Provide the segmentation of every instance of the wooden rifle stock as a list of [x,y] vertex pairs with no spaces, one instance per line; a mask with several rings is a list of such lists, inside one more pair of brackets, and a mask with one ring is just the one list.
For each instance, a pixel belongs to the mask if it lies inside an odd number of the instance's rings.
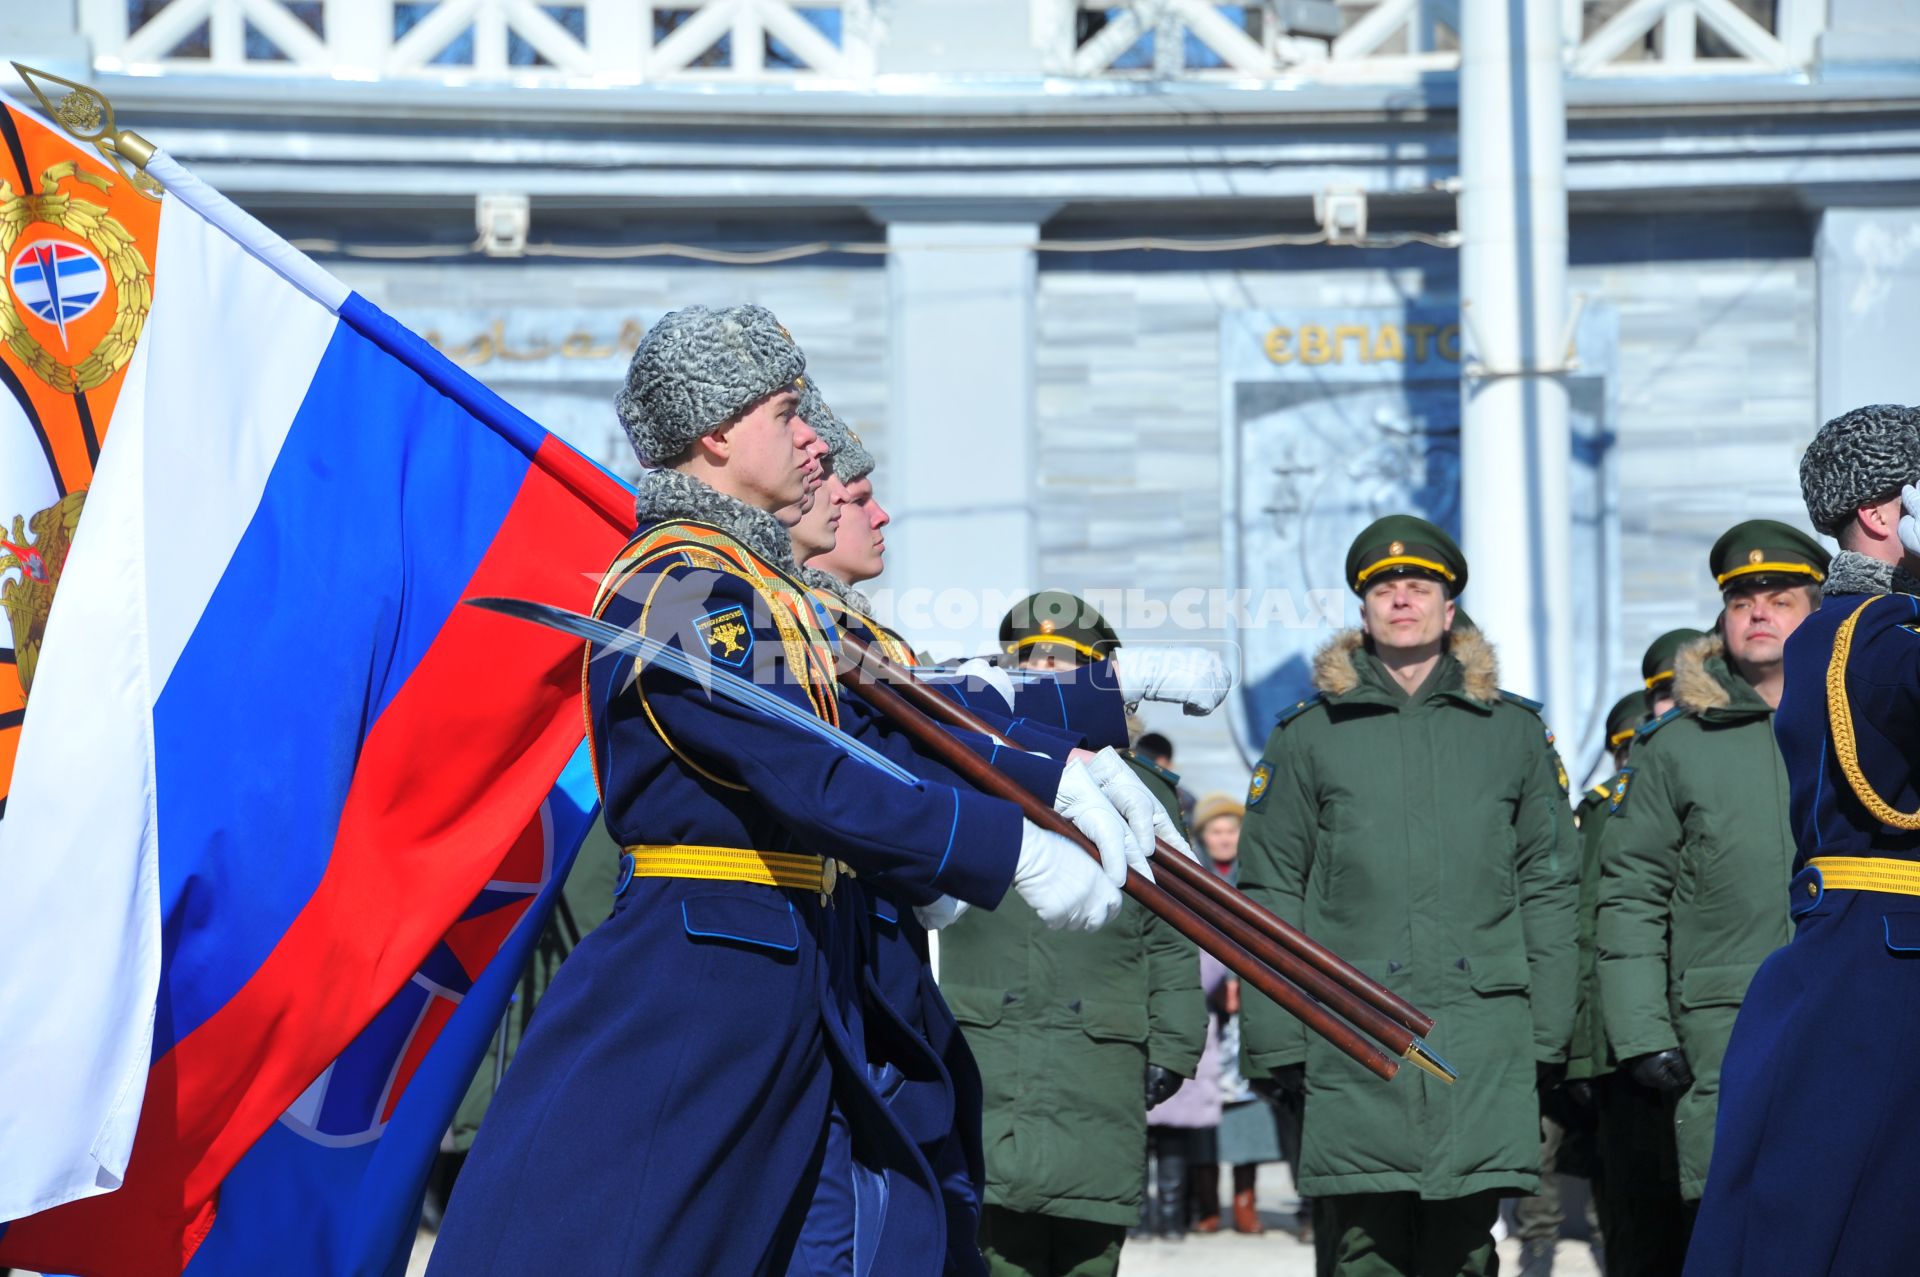
[[[1434,1020],[1201,865],[1180,854],[1163,840],[1157,840],[1156,870],[1164,864],[1167,878],[1180,880],[1298,956],[1416,1036],[1423,1036],[1434,1028]],[[896,688],[914,707],[947,724],[1009,743],[968,709],[921,682],[911,671],[894,663],[856,637],[842,633],[843,647],[873,676]],[[1329,1000],[1304,981],[1298,982],[1324,1000]]]
[[[1302,990],[1217,929],[1192,908],[1159,885],[1129,869],[1124,891],[1244,980],[1306,1024],[1361,1065],[1385,1080],[1396,1075],[1399,1063]],[[839,680],[909,734],[916,742],[982,791],[1015,803],[1030,822],[1067,838],[1098,861],[1100,851],[1073,823],[1012,779],[1000,773],[893,688],[856,663],[842,667]]]
[[[1310,995],[1400,1057],[1409,1059],[1441,1080],[1451,1083],[1454,1074],[1421,1039],[1434,1021],[1164,841],[1158,839],[1154,865],[1159,889],[1216,935],[1279,975],[1290,987]],[[934,690],[854,636],[842,634],[842,645],[866,680],[881,683],[911,709],[940,722],[1006,742],[990,726],[962,706]],[[1339,1044],[1312,1020],[1278,997],[1276,1001]],[[1195,942],[1226,962],[1220,953],[1196,938]],[[865,696],[859,681],[842,678]]]

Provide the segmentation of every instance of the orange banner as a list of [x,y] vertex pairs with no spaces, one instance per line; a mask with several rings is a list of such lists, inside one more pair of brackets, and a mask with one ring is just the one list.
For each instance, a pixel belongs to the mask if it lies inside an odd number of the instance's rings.
[[0,295],[0,613],[0,813],[3,817],[17,748],[51,606],[129,361],[150,309],[160,206],[120,176],[103,158],[23,113],[0,104],[0,269],[6,281]]

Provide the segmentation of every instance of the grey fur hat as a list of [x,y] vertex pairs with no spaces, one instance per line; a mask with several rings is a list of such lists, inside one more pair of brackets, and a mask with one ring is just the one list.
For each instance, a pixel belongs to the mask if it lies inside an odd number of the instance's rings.
[[648,331],[632,357],[624,386],[616,398],[616,412],[639,458],[652,467],[673,461],[697,439],[803,376],[806,358],[770,310],[751,304],[719,309],[696,305],[668,313]]
[[854,432],[832,410],[824,401],[814,377],[803,378],[800,390],[799,415],[827,445],[829,450],[829,463],[833,471],[843,482],[850,483],[867,475],[874,469],[875,461]]
[[1920,408],[1882,403],[1857,408],[1825,423],[1808,446],[1800,462],[1800,484],[1811,524],[1822,533],[1834,535],[1845,526],[1860,506],[1897,495],[1905,484],[1920,482]]

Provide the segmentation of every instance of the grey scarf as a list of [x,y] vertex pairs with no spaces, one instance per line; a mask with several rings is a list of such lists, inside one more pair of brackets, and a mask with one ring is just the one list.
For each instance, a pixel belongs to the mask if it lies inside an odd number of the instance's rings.
[[824,591],[838,599],[847,607],[865,616],[871,616],[871,603],[864,594],[823,570],[814,568],[802,568],[800,575],[802,581],[811,588]]
[[1904,564],[1892,564],[1851,551],[1842,549],[1833,557],[1823,589],[1828,594],[1870,594],[1893,593],[1920,594],[1920,580],[1908,572]]
[[648,471],[640,483],[636,500],[636,515],[641,524],[688,518],[713,526],[734,537],[769,565],[792,576],[798,574],[787,529],[770,513],[750,506],[680,471],[657,469]]

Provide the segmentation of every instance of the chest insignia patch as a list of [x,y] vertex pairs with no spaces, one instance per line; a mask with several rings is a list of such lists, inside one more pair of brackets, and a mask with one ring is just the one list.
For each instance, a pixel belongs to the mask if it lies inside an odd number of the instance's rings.
[[693,624],[711,659],[719,663],[736,669],[744,665],[752,649],[754,641],[753,631],[743,607],[737,604],[732,604],[696,618]]
[[1250,780],[1246,805],[1249,809],[1257,806],[1265,797],[1270,787],[1273,771],[1271,764],[1263,761],[1256,768]]
[[1609,814],[1617,813],[1625,802],[1635,768],[1625,767],[1614,782],[1609,798]]

